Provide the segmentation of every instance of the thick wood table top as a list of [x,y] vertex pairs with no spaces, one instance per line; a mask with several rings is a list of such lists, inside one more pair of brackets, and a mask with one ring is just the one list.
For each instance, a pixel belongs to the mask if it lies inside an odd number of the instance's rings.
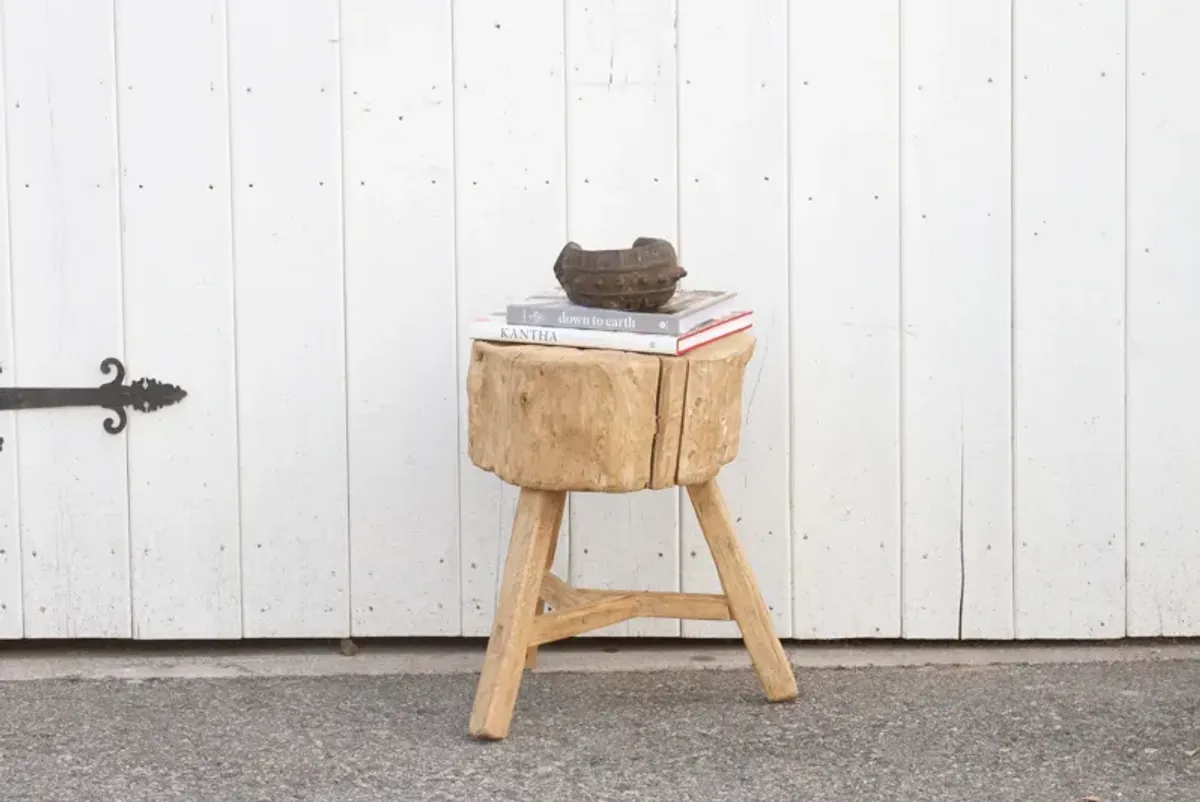
[[740,441],[743,378],[756,343],[751,333],[742,331],[677,357],[620,351],[475,341],[467,378],[469,455],[474,464],[516,486],[543,490],[625,492],[704,483],[736,457]]

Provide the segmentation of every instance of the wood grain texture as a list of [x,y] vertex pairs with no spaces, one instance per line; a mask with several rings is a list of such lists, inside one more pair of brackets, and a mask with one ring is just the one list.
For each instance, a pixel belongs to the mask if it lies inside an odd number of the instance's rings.
[[[586,248],[628,247],[639,235],[678,241],[676,13],[675,0],[618,0],[605,4],[568,0],[565,4],[568,188],[568,236]],[[571,499],[571,580],[576,585],[641,589],[679,590],[679,491],[666,489],[624,497],[578,494]],[[678,636],[679,624],[673,621],[636,621],[595,631],[596,636],[621,635]]]
[[729,621],[734,620],[728,599],[722,594],[654,592],[644,592],[639,595],[637,615],[644,617],[681,618],[688,620]]
[[521,489],[491,632],[469,723],[469,733],[481,739],[501,739],[507,736],[517,697],[527,648],[534,633],[535,610],[556,525],[561,520],[565,494],[561,492]]
[[434,0],[399,4],[385,0],[342,0],[342,102],[344,119],[345,219],[352,632],[358,636],[429,636],[458,634],[460,624],[457,482],[458,382],[455,320],[453,99],[450,3]]
[[[453,4],[455,130],[457,219],[456,250],[459,331],[475,317],[502,309],[505,303],[551,285],[553,262],[566,238],[563,41],[563,3],[556,0],[460,0]],[[513,518],[516,491],[473,465],[466,452],[465,382],[471,343],[464,335],[459,341],[460,445],[460,505],[462,633],[471,637],[489,632],[499,571]],[[570,549],[566,541],[560,546],[555,568],[563,576],[569,574]],[[562,537],[571,539],[569,522]]]
[[[679,8],[680,254],[693,286],[731,287],[755,313],[756,350],[746,370],[741,411],[744,420],[738,458],[722,470],[721,481],[737,518],[741,544],[753,564],[776,629],[786,636],[791,634],[791,580],[790,427],[788,305],[788,3],[784,0],[755,0],[740,4],[734,14],[721,3],[681,3]],[[690,505],[682,504],[682,588],[692,591],[716,591],[721,586]],[[737,637],[735,625],[683,622],[684,637]]]
[[845,3],[804,0],[791,4],[789,17],[791,146],[791,266],[792,453],[794,602],[793,636],[801,638],[894,637],[901,635],[900,457],[899,184],[899,6],[891,0]]
[[342,637],[350,634],[344,297],[338,5],[324,0],[267,0],[263,2],[229,4],[229,31],[238,366],[243,553],[244,631],[247,637]]
[[133,616],[133,636],[144,639],[235,638],[242,634],[241,619],[237,406],[230,186],[229,119],[224,0],[206,0],[178,8],[152,0],[117,0],[116,29],[123,232],[126,365],[135,376],[148,375],[183,386],[190,393],[183,403],[134,420],[128,430]]
[[689,364],[686,359],[670,358],[661,358],[658,387],[657,419],[653,450],[649,488],[657,490],[675,486],[680,454],[680,440],[683,421],[684,405]]
[[[15,350],[11,380],[17,386],[96,386],[111,378],[98,370],[105,357],[123,357],[121,255],[113,8],[110,2],[79,3],[51,0],[44,3],[6,4],[3,19],[10,246]],[[94,408],[21,412],[17,453],[19,473],[25,636],[31,638],[128,637],[132,635],[126,441],[103,431],[105,413]]]
[[[534,646],[529,647],[529,654],[536,654],[536,646],[568,638],[633,618],[659,618],[725,621],[731,621],[733,617],[729,602],[724,595],[622,590],[618,591],[569,588],[554,576],[543,582],[541,593],[569,604],[543,616],[539,608],[532,637]],[[528,656],[525,665],[531,668]]]
[[[16,431],[17,417],[15,412],[0,412],[0,640],[17,639],[23,637],[23,618],[21,562],[17,438]],[[9,244],[9,195],[11,191],[5,138],[0,135],[0,312],[6,316],[0,324],[0,387],[12,387],[14,376],[13,314],[15,305],[13,294]],[[3,81],[0,79],[0,132],[5,131],[8,108]],[[4,49],[3,20],[0,16],[0,64]]]
[[715,480],[709,480],[703,484],[688,486],[687,491],[716,567],[731,612],[737,623],[756,672],[770,701],[793,700],[799,693],[790,663],[778,637],[749,562],[737,541],[733,521]]
[[903,404],[903,632],[906,638],[1012,638],[1011,281],[1011,79],[1011,0],[967,4],[939,1],[904,4],[902,88],[904,114],[902,226]]
[[755,338],[747,332],[725,338],[698,349],[685,357],[688,368],[676,479],[679,485],[699,484],[714,478],[723,466],[734,460],[738,453],[742,426],[742,396],[746,366],[755,351]]
[[1014,418],[1015,634],[1021,638],[1106,638],[1125,633],[1124,320],[1125,209],[1124,202],[1125,3],[1120,0],[1017,4],[1014,20],[1014,298]]
[[1129,4],[1128,175],[1128,283],[1127,287],[1128,453],[1127,635],[1134,636],[1188,636],[1200,633],[1200,603],[1196,567],[1200,565],[1200,431],[1200,375],[1192,366],[1191,354],[1200,337],[1200,319],[1196,312],[1200,294],[1200,245],[1195,234],[1200,212],[1200,141],[1200,108],[1197,104],[1193,77],[1200,73],[1200,53],[1193,34],[1200,28],[1200,6],[1163,0],[1142,0]]
[[543,580],[540,592],[540,598],[552,606],[560,609],[583,603],[586,598],[582,593],[568,584],[553,573],[547,573]]
[[579,604],[600,602],[611,598],[633,595],[636,599],[635,617],[676,618],[702,620],[731,621],[733,617],[725,595],[673,592],[579,589],[573,589]]
[[650,355],[600,350],[496,344],[477,341],[472,350],[468,379],[469,419],[469,450],[472,461],[513,485],[535,489],[628,492],[648,487],[656,424],[655,418],[660,360]]
[[533,625],[532,642],[537,645],[558,641],[613,625],[634,618],[638,611],[639,604],[636,592],[619,595],[609,595],[581,606],[540,616]]
[[[681,432],[675,483],[698,484],[712,478],[737,455],[740,438],[742,381],[756,341],[744,331],[699,348],[682,357],[663,358],[632,352],[479,342],[473,345],[467,380],[469,457],[476,466],[492,472],[514,486],[534,489],[608,493],[628,493],[652,487],[651,467],[664,443],[659,435],[661,420],[678,420]],[[679,370],[685,371],[686,394],[673,393],[659,384],[664,379],[677,386]],[[678,362],[663,373],[661,366],[671,361]]]
[[[561,588],[553,583],[557,582],[561,585],[566,585],[551,573],[558,548],[558,544],[562,521],[566,505],[566,497],[563,503],[555,506],[556,515],[551,527],[551,533],[549,549],[546,556],[544,572],[539,588],[538,600],[535,606],[535,616],[542,616],[546,611],[547,598],[545,594],[547,587],[551,588],[551,593]],[[536,668],[538,649],[536,645],[527,647],[525,658],[525,668],[531,670]]]

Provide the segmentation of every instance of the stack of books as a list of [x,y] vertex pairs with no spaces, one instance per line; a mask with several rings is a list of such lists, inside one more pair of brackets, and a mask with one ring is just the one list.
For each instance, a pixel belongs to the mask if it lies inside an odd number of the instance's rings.
[[678,356],[700,346],[751,328],[753,311],[739,307],[736,292],[680,289],[668,303],[655,312],[633,312],[586,307],[572,304],[562,290],[546,291],[507,305],[506,310],[476,319],[470,326],[469,337],[480,340],[630,351]]

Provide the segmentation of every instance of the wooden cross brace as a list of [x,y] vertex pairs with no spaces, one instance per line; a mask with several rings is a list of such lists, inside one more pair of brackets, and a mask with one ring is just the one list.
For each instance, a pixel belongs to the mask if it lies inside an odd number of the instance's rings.
[[[723,595],[663,592],[599,590],[573,588],[555,575],[547,574],[542,584],[540,599],[554,608],[554,612],[538,615],[535,620],[531,642],[532,647],[559,640],[634,618],[665,618],[707,620],[733,620],[727,597]],[[526,667],[532,668],[536,660],[536,653],[530,653]]]

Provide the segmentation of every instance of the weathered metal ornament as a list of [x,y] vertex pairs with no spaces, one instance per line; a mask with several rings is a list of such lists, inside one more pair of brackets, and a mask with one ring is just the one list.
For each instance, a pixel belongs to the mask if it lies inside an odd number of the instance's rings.
[[662,239],[638,237],[629,249],[584,251],[576,242],[568,242],[561,251],[554,265],[554,275],[572,303],[587,307],[647,312],[656,310],[668,302],[674,294],[678,281],[688,274],[679,266],[675,250],[670,243]]
[[117,375],[110,381],[97,387],[87,388],[0,388],[0,410],[18,410],[72,407],[96,407],[106,409],[112,413],[104,422],[104,430],[111,434],[119,434],[127,425],[126,407],[148,413],[180,401],[188,395],[182,388],[153,379],[143,378],[124,386],[125,368],[117,358],[107,358],[101,363],[100,370],[105,376],[115,370]]

